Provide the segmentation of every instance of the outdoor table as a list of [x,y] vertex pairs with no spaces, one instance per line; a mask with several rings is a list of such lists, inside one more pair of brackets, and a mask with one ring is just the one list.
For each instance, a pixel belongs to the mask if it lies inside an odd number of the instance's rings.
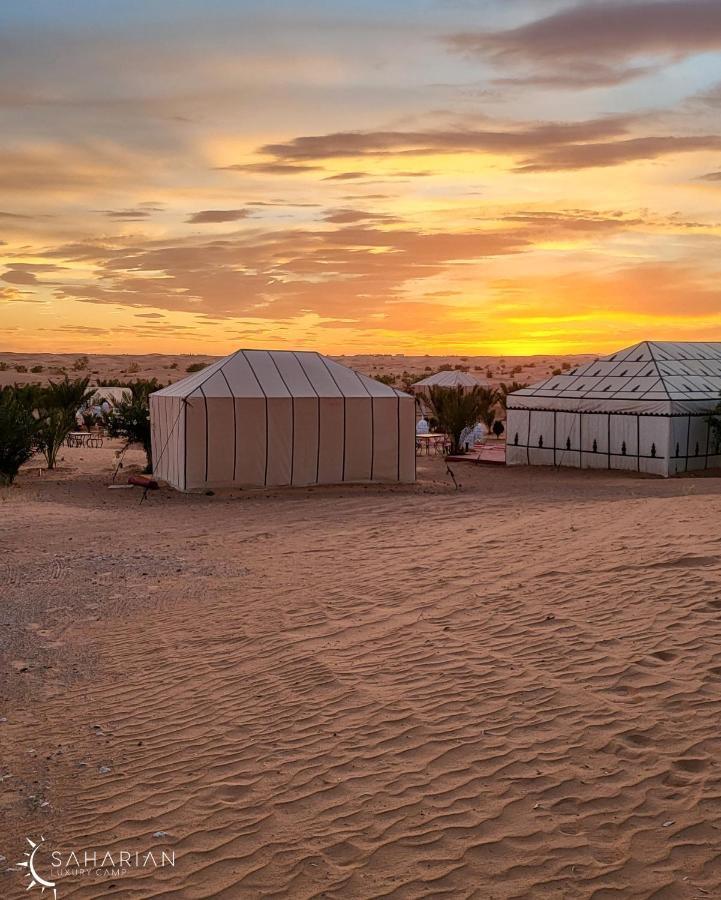
[[416,442],[420,455],[431,455],[432,452],[438,455],[443,453],[447,442],[447,436],[444,434],[423,433],[425,434],[416,434]]
[[70,432],[65,440],[68,447],[103,447],[103,436],[101,433],[87,432]]

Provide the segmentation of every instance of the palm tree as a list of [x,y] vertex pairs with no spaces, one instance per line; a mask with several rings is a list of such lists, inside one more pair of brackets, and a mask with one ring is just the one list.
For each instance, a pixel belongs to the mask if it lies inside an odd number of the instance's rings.
[[498,400],[504,412],[507,410],[507,398],[509,394],[527,387],[528,383],[522,383],[515,381],[508,383],[501,383],[500,386]]
[[499,400],[499,392],[495,388],[489,387],[479,387],[475,389],[478,393],[479,409],[478,418],[485,426],[490,435],[496,417],[496,405]]
[[59,450],[65,440],[76,424],[76,414],[90,399],[95,389],[89,389],[89,377],[70,380],[66,374],[64,381],[49,383],[40,396],[37,410],[38,424],[38,446],[45,456],[49,470],[55,467]]
[[451,451],[454,455],[460,451],[461,436],[465,429],[471,428],[479,421],[488,402],[487,389],[477,386],[469,390],[461,387],[453,388],[446,388],[432,385],[428,390],[426,401],[431,411],[432,417],[436,420],[441,431],[448,435],[451,440]]

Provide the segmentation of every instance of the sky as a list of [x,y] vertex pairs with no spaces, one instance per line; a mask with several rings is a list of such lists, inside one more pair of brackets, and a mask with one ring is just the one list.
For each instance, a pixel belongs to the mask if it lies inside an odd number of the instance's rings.
[[239,347],[314,349],[329,353],[527,354],[609,352],[640,340],[721,340],[721,3],[715,0],[332,0],[27,0],[0,4],[0,350],[28,352],[227,353]]

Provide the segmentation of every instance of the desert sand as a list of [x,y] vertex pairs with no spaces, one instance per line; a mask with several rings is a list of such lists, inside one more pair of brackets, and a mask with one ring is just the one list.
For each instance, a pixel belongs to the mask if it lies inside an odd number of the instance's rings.
[[[0,352],[0,387],[7,384],[43,383],[50,379],[57,380],[67,372],[70,377],[89,376],[92,384],[104,379],[131,380],[141,378],[156,378],[163,384],[173,382],[187,376],[188,366],[212,363],[218,356],[148,354],[144,355],[112,355],[55,354],[39,353],[29,354]],[[391,376],[399,379],[399,387],[405,374],[415,377],[421,377],[436,371],[442,366],[466,369],[480,379],[496,386],[502,382],[514,381],[531,383],[547,377],[564,363],[569,367],[595,359],[591,354],[568,356],[407,356],[402,354],[388,355],[377,354],[331,357],[369,376]]]
[[709,476],[662,480],[624,473],[456,465],[457,492],[439,459],[419,458],[419,482],[414,486],[321,488],[192,496],[161,488],[142,503],[140,490],[108,490],[115,455],[108,445],[100,450],[67,450],[57,475],[29,468],[1,495],[2,635],[0,690],[2,898],[24,897],[27,883],[14,865],[26,848],[25,837],[42,835],[56,847],[173,849],[176,866],[105,877],[65,877],[58,880],[59,898],[193,898],[293,897],[688,898],[721,896],[721,621],[719,508],[721,480]]

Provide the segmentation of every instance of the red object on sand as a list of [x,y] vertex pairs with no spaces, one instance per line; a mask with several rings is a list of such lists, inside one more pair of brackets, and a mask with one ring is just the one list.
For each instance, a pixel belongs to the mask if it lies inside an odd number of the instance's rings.
[[132,475],[128,477],[128,484],[139,486],[152,490],[158,489],[159,485],[155,480],[142,475]]

